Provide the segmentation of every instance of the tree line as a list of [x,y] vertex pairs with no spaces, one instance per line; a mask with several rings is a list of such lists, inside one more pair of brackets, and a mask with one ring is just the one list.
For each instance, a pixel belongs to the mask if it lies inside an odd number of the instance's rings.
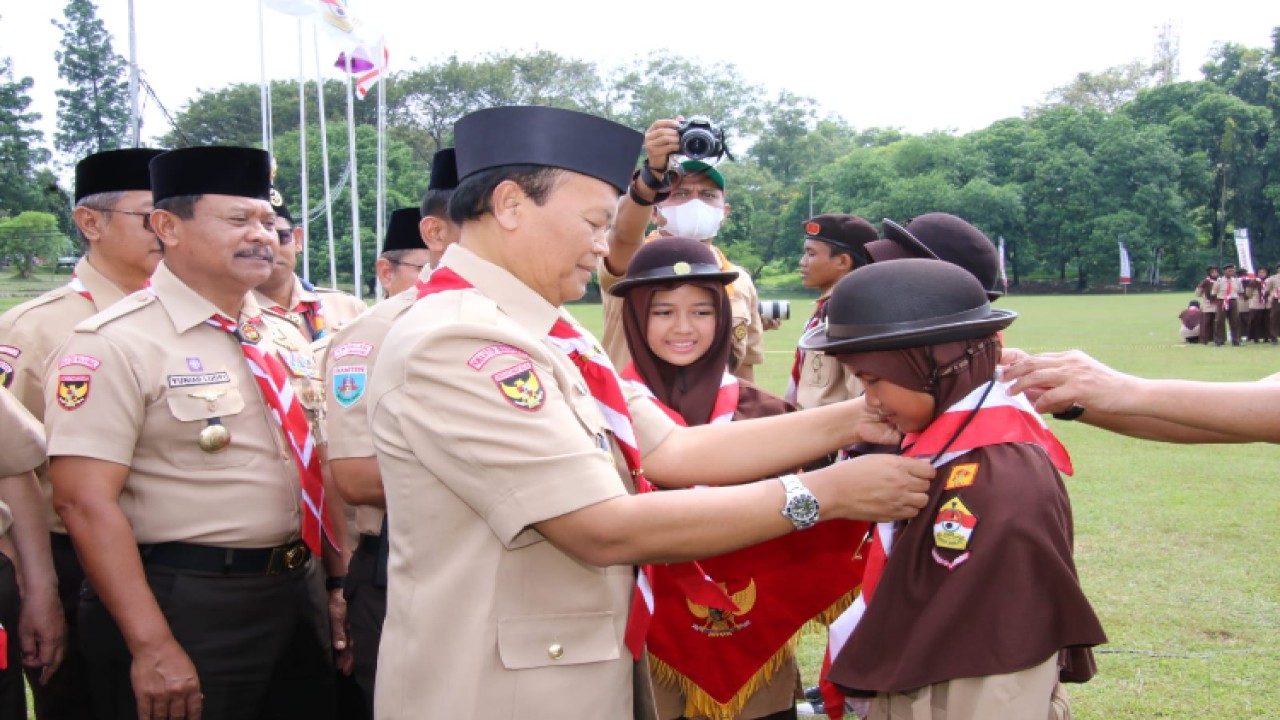
[[[1009,283],[1050,282],[1083,290],[1115,283],[1118,240],[1129,249],[1137,282],[1148,277],[1158,258],[1165,283],[1189,286],[1211,262],[1234,259],[1234,232],[1247,227],[1257,263],[1280,263],[1280,27],[1267,49],[1219,44],[1202,65],[1200,81],[1175,81],[1171,54],[1079,76],[1048,94],[1044,102],[975,132],[910,134],[896,128],[858,128],[809,99],[784,90],[771,94],[742,76],[734,66],[707,65],[667,52],[608,68],[545,51],[446,60],[389,74],[387,85],[387,209],[417,204],[425,188],[431,154],[452,144],[452,124],[468,112],[500,104],[539,104],[585,111],[643,130],[656,118],[703,113],[727,130],[736,161],[721,163],[732,209],[719,239],[733,259],[763,277],[793,273],[802,240],[798,226],[810,213],[839,212],[903,221],[929,211],[955,212],[1007,244]],[[60,193],[32,140],[28,79],[14,79],[0,58],[0,213],[47,210]],[[157,144],[164,146],[261,143],[260,87],[244,83],[202,92],[189,102]],[[351,268],[350,229],[345,84],[333,79],[324,84],[338,267]],[[278,187],[298,214],[300,162],[297,81],[275,81],[270,84]],[[372,266],[377,107],[371,97],[357,102],[355,115],[364,267]],[[319,202],[323,196],[314,81],[303,87],[312,126],[307,128],[312,274],[325,277],[329,263]],[[89,103],[61,105],[59,150],[85,153],[110,146],[109,141],[71,146],[66,137],[101,137],[102,123],[61,117],[93,111]]]

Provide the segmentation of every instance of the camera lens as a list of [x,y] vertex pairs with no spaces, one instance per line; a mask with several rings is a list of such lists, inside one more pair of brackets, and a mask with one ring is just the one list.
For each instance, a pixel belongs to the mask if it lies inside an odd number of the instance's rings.
[[681,153],[691,159],[701,159],[714,154],[715,138],[706,130],[696,128],[687,130],[681,140]]

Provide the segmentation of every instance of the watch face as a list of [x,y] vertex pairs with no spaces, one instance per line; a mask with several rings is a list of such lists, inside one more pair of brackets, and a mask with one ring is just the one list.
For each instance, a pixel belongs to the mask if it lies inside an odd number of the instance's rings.
[[792,497],[787,506],[787,515],[799,526],[808,526],[816,522],[819,511],[818,502],[810,493]]

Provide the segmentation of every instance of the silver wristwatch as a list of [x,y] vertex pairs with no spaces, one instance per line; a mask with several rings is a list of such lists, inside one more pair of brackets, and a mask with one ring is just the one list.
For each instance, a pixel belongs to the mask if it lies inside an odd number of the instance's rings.
[[796,475],[786,475],[779,478],[786,493],[786,499],[781,514],[791,521],[796,530],[802,530],[811,527],[819,521],[819,504],[817,499]]

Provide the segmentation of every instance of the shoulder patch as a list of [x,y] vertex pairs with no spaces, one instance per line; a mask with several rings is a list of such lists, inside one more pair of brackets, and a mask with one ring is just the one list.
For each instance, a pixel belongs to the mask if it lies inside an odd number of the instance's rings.
[[59,361],[58,368],[61,369],[73,365],[86,367],[91,370],[96,370],[101,366],[101,361],[91,355],[81,354],[73,354],[62,357]]
[[545,391],[531,361],[525,361],[505,370],[495,373],[491,377],[503,394],[504,399],[517,408],[528,411],[538,411],[545,401]]
[[733,330],[733,335],[736,340],[740,341],[744,339],[747,335],[748,330],[746,322],[736,325]]
[[486,363],[494,358],[502,355],[513,354],[528,359],[528,354],[524,351],[518,348],[504,344],[493,344],[485,347],[479,350],[468,359],[467,364],[474,370],[480,371]]
[[0,360],[0,387],[9,388],[12,384],[14,373],[14,369],[12,365],[4,360]]
[[979,518],[965,505],[961,497],[957,495],[943,503],[936,516],[934,524],[934,538],[936,547],[954,550],[966,550]]
[[974,484],[979,467],[979,463],[955,465],[951,470],[945,485],[944,490],[952,490],[970,486]]
[[7,355],[16,359],[21,355],[22,351],[21,349],[10,345],[0,345],[0,354]]
[[340,366],[332,369],[332,391],[334,399],[344,408],[349,408],[362,398],[367,387],[367,368],[363,366]]
[[110,323],[155,303],[157,299],[154,293],[146,291],[138,291],[76,325],[75,332],[93,332]]
[[59,375],[59,381],[56,392],[58,404],[66,410],[75,410],[82,406],[87,400],[90,388],[91,376],[87,375]]

